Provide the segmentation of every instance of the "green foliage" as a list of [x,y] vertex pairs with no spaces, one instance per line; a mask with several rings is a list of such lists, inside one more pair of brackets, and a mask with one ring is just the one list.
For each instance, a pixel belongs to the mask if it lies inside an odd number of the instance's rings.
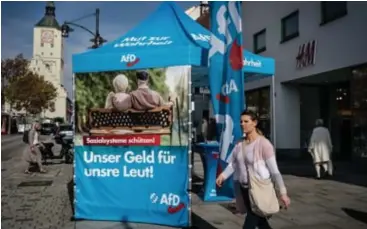
[[[87,115],[87,109],[94,107],[104,107],[106,98],[109,93],[114,90],[112,84],[112,82],[116,75],[121,74],[125,74],[129,81],[129,86],[128,91],[132,91],[137,88],[136,71],[118,71],[116,72],[105,72],[97,73],[77,74],[75,78],[77,111],[79,115],[83,116]],[[165,82],[165,69],[149,69],[148,71],[150,75],[149,82],[150,88],[160,93],[164,99],[168,97],[169,90]]]
[[9,102],[12,107],[13,103],[10,98],[5,99],[5,91],[6,85],[7,85],[18,78],[18,77],[23,76],[29,71],[29,62],[28,60],[24,58],[22,54],[19,54],[13,59],[8,58],[8,59],[1,60],[1,96],[2,94],[1,103],[4,104],[6,100],[7,101]]
[[19,110],[23,109],[27,111],[27,113],[33,114],[37,114],[41,113],[44,109],[54,109],[55,105],[53,101],[57,98],[57,90],[52,83],[47,81],[42,77],[32,72],[28,72],[25,76],[20,76],[10,82],[5,89],[4,93],[5,99],[13,104],[15,109]]
[[46,109],[54,109],[55,105],[53,101],[57,98],[57,90],[52,83],[47,81],[41,76],[29,69],[29,60],[24,59],[22,55],[19,55],[13,59],[6,59],[1,61],[2,79],[3,82],[7,82],[2,91],[4,94],[5,100],[11,104],[17,110],[25,110],[31,114],[37,114]]

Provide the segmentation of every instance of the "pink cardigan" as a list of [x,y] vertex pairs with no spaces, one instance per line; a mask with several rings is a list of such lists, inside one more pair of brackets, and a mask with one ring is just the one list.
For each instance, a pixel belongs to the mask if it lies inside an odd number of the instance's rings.
[[254,153],[253,163],[251,164],[245,163],[244,157],[242,149],[242,141],[238,142],[234,148],[231,158],[227,167],[223,172],[223,174],[226,179],[235,172],[234,181],[236,204],[239,212],[244,213],[246,212],[246,207],[244,203],[240,189],[240,185],[247,182],[248,179],[246,166],[251,166],[256,176],[262,179],[266,179],[271,178],[273,182],[278,193],[282,195],[287,193],[286,187],[285,187],[283,179],[279,171],[276,160],[274,149],[272,145],[269,140],[264,137],[260,136],[256,141],[253,149]]

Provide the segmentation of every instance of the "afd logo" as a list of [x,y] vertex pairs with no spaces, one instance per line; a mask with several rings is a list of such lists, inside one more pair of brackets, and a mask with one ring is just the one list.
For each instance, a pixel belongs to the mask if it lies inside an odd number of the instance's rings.
[[124,54],[126,55],[122,55],[121,58],[120,62],[122,63],[126,63],[127,67],[132,67],[137,64],[140,60],[135,54]]
[[151,202],[154,204],[166,205],[168,207],[167,210],[168,213],[172,214],[176,213],[185,208],[185,204],[184,203],[180,201],[180,197],[178,195],[171,193],[163,193],[160,197],[159,195],[155,193],[151,193],[150,198]]

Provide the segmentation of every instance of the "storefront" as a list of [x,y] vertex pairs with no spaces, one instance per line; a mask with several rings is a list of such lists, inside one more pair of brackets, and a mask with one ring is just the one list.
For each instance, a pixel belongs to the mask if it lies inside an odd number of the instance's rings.
[[254,90],[246,91],[245,94],[247,109],[252,111],[258,114],[260,121],[259,119],[258,127],[269,140],[271,136],[271,108],[270,106],[271,102],[270,91],[270,87],[262,87],[264,88],[259,88]]
[[352,129],[352,152],[354,158],[367,158],[367,64],[355,68],[352,72],[351,90],[352,112],[353,118]]

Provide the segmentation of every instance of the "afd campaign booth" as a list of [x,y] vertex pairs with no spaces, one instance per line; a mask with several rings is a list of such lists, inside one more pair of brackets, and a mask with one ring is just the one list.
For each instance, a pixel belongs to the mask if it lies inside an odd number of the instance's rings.
[[[90,50],[80,54],[73,55],[74,91],[75,117],[80,116],[83,100],[86,95],[95,96],[101,88],[96,87],[88,94],[87,87],[95,86],[97,78],[96,72],[122,71],[129,79],[129,83],[134,83],[136,74],[131,70],[158,68],[165,68],[166,81],[157,83],[163,77],[161,73],[151,82],[160,85],[165,82],[164,90],[171,90],[171,84],[176,84],[172,91],[181,91],[184,85],[184,95],[180,92],[179,99],[186,102],[180,108],[180,112],[176,111],[177,104],[173,109],[174,116],[164,121],[171,122],[170,128],[159,128],[153,124],[141,123],[138,130],[144,132],[132,132],[128,134],[120,134],[112,133],[110,128],[102,128],[94,127],[87,133],[75,133],[75,219],[122,221],[149,223],[183,227],[189,226],[191,221],[191,195],[189,191],[191,187],[191,139],[188,134],[191,133],[191,124],[186,129],[182,122],[191,123],[190,109],[191,93],[191,66],[201,66],[204,59],[202,55],[208,45],[205,39],[192,39],[198,36],[205,29],[189,17],[173,2],[164,2],[149,16],[136,27],[121,37],[95,50]],[[99,108],[88,112],[86,116],[100,126],[107,125],[104,121],[115,114],[105,109]],[[121,114],[112,129],[124,128],[118,122],[130,119],[134,122],[139,122],[147,118],[148,112],[140,113],[132,112]],[[168,111],[163,109],[158,111],[158,116]],[[152,134],[149,129],[155,129],[156,133]],[[172,137],[172,132],[180,134]],[[150,71],[151,75],[159,70]],[[110,83],[115,85],[116,78]],[[180,66],[172,69],[171,66]],[[138,75],[138,80],[143,81]],[[140,117],[132,117],[133,114]]]
[[[96,49],[73,55],[74,107],[75,128],[74,145],[75,158],[74,162],[75,178],[74,195],[75,211],[74,215],[76,219],[122,221],[158,224],[180,227],[185,227],[191,225],[191,166],[191,91],[192,85],[191,74],[197,78],[206,68],[191,69],[191,66],[207,66],[210,32],[188,16],[173,2],[164,2],[149,16],[136,27],[121,37]],[[125,93],[127,88],[134,90],[149,79],[149,84],[154,84],[156,90],[167,103],[150,111],[139,111],[130,108],[125,111],[117,111],[110,108],[110,96]],[[253,73],[266,73],[271,75],[274,71],[274,64],[268,68],[268,61],[245,51],[245,71]],[[206,192],[212,192],[215,174],[206,172]],[[206,165],[205,171],[216,169],[217,165],[211,162]],[[88,128],[79,127],[83,122],[88,123]],[[215,148],[208,151],[207,155],[215,154]],[[111,90],[115,90],[112,94],[99,92]],[[140,69],[150,69],[143,72],[136,72]],[[108,90],[101,85],[107,82]],[[174,100],[169,98],[177,96]]]

